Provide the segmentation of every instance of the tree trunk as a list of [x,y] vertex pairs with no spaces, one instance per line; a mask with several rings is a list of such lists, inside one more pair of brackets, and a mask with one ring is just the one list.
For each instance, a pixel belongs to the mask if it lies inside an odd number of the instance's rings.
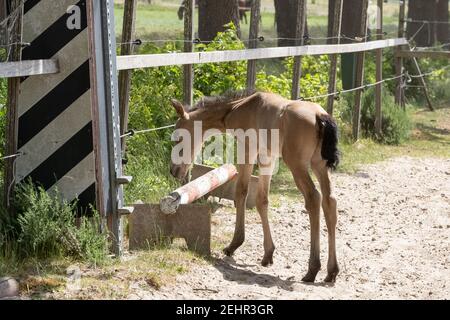
[[199,0],[199,38],[203,41],[211,41],[216,37],[217,33],[225,30],[224,25],[233,22],[238,31],[238,36],[240,36],[239,13],[238,0]]
[[[332,37],[333,35],[334,16],[335,16],[334,10],[335,8],[335,1],[337,0],[329,0],[328,3],[328,22],[327,37]],[[327,42],[327,44],[331,44],[332,43],[332,39],[328,39]]]
[[6,17],[6,4],[5,0],[0,0],[0,22],[4,20]]
[[[438,0],[437,5],[437,7],[436,20],[445,22],[449,22],[449,1],[447,0]],[[438,24],[437,27],[437,41],[443,44],[446,43],[450,42],[450,28],[449,24]]]
[[[436,41],[436,30],[437,32],[436,24],[430,23],[425,24],[418,22],[408,22],[407,27],[407,35],[408,39],[412,39],[418,46],[422,47],[433,46]],[[437,8],[437,4],[436,0],[410,0],[408,3],[408,19],[417,20],[433,21],[436,20]],[[448,10],[447,13],[448,16]]]
[[[2,22],[6,17],[7,16],[6,11],[6,4],[5,0],[0,0],[0,22]],[[0,26],[0,45],[2,45],[6,44],[6,38],[5,40],[6,35],[5,32],[6,28],[1,25]]]
[[[343,4],[342,27],[341,32],[343,36],[351,38],[359,37],[364,36],[360,34],[362,21],[361,20],[361,13],[363,9],[361,0],[345,0]],[[355,42],[351,40],[343,38],[341,41],[343,43],[350,43]],[[333,14],[335,9],[332,9]]]
[[[282,47],[285,46],[295,46],[296,29],[297,15],[296,17],[297,10],[297,6],[298,0],[275,0],[275,9],[276,21],[278,40],[278,46]],[[304,35],[308,35],[308,27],[306,22]]]

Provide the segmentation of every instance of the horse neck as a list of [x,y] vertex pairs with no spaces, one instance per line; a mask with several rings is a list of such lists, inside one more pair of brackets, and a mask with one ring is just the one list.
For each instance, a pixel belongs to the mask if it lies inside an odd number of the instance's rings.
[[228,115],[233,109],[233,103],[224,103],[224,104],[208,107],[204,109],[196,111],[192,118],[196,121],[201,121],[202,123],[203,130],[216,129],[223,131],[227,129],[225,126],[225,120]]

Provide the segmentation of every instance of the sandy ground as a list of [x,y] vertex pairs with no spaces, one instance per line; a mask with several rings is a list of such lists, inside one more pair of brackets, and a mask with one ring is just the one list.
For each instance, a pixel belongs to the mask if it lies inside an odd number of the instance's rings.
[[[245,244],[238,250],[233,258],[224,257],[219,251],[214,252],[215,264],[194,267],[191,271],[178,277],[176,283],[162,288],[158,291],[138,289],[129,297],[133,299],[338,299],[450,299],[450,160],[398,158],[385,162],[367,166],[354,175],[334,174],[334,180],[338,200],[339,214],[337,249],[341,272],[335,285],[324,285],[327,245],[325,224],[322,216],[322,267],[315,284],[304,284],[300,280],[306,271],[309,251],[309,226],[307,213],[303,209],[303,204],[290,198],[282,198],[279,207],[271,209],[271,222],[276,248],[273,265],[265,269],[258,264],[263,254],[262,239],[262,228],[256,213],[248,213]],[[221,209],[214,214],[215,222],[213,231],[215,238],[233,233],[234,217],[229,210]]]

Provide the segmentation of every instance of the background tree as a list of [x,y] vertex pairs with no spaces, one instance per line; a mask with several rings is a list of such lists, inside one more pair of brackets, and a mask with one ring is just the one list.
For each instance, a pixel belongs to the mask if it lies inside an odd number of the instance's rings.
[[[407,25],[407,36],[411,39],[414,35],[414,40],[418,46],[426,47],[427,46],[432,46],[436,44],[436,42],[445,43],[449,42],[450,38],[449,29],[449,24],[443,24],[429,23],[425,24],[418,22],[409,22]],[[408,6],[408,18],[413,20],[438,21],[449,22],[449,5],[448,0],[410,0]]]
[[240,37],[239,11],[238,0],[199,0],[199,38],[203,41],[209,41],[213,40],[217,33],[225,30],[224,25],[233,22],[238,30],[238,34]]
[[[361,20],[362,4],[362,0],[344,0],[343,3],[342,24],[341,35],[351,38],[360,37],[360,27],[362,22]],[[329,0],[328,17],[328,37],[332,36],[332,30],[334,19],[335,0]],[[351,40],[343,38],[341,41],[343,43],[348,43],[355,42]],[[331,44],[331,39],[327,42]]]
[[[407,37],[410,39],[414,39],[415,43],[419,46],[431,46],[435,42],[436,28],[435,24],[424,24],[417,22],[407,22]],[[408,3],[408,18],[414,20],[435,20],[436,16],[436,0],[410,0]]]
[[[445,22],[449,22],[449,1],[447,0],[438,0],[436,7],[436,20]],[[450,25],[448,24],[438,24],[437,27],[437,41],[441,43],[446,43],[450,42]]]
[[[278,41],[278,46],[294,46],[295,44],[296,29],[297,15],[297,8],[298,0],[274,0],[275,8],[275,15],[277,31]],[[304,35],[308,35],[308,27],[306,22]]]
[[[330,37],[331,37],[333,32],[334,19],[335,1],[337,0],[329,0],[328,3],[328,23],[327,36]],[[328,44],[332,43],[332,39],[328,39],[327,42]]]
[[[353,38],[361,36],[360,31],[362,22],[361,19],[361,14],[363,11],[363,4],[361,0],[345,0],[343,6],[342,25],[342,29],[341,31],[344,36],[348,37]],[[344,38],[341,42],[346,43],[353,42],[353,41]],[[334,9],[332,12],[334,13]]]
[[[2,22],[6,17],[6,4],[5,0],[0,0],[0,22]],[[0,45],[5,44],[6,42],[4,38],[5,38],[5,32],[6,28],[2,25],[0,25]]]
[[5,0],[0,0],[0,22],[3,21],[6,16],[6,4]]

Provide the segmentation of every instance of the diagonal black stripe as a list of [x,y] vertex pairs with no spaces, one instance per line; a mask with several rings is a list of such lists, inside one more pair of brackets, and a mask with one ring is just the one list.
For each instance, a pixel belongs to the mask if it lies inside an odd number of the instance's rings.
[[54,153],[29,174],[24,180],[25,181],[31,178],[33,182],[42,186],[46,191],[51,187],[72,169],[91,153],[93,149],[92,123],[90,122]]
[[19,118],[18,148],[21,148],[65,110],[69,107],[90,88],[89,61],[86,61],[56,87]]
[[71,14],[66,13],[32,42],[31,45],[23,49],[22,54],[22,60],[45,59],[49,59],[52,57],[87,27],[86,0],[82,0],[75,4],[81,8],[81,28],[71,30],[67,28],[67,21]]
[[96,202],[95,183],[91,184],[87,189],[82,192],[74,202],[76,202],[76,206],[77,216],[92,216],[93,214],[92,206],[95,210]]
[[42,0],[26,0],[24,4],[24,14],[25,14],[29,11],[37,4]]

